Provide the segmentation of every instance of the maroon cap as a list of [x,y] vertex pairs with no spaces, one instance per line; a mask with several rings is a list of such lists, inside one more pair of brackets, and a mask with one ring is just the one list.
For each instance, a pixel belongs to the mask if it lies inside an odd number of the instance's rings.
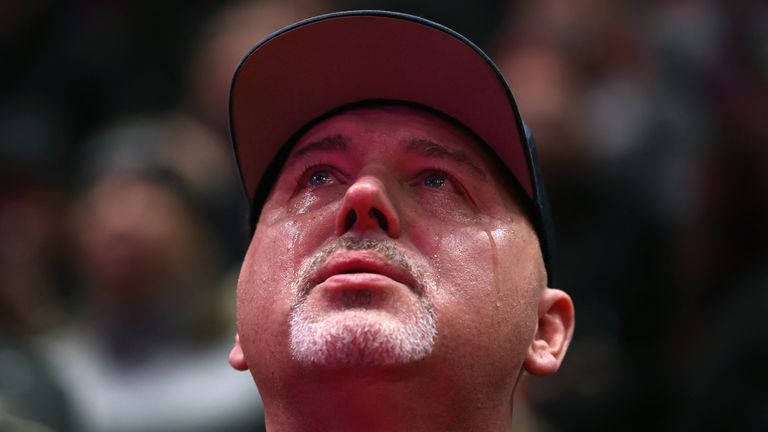
[[[498,69],[487,55],[465,37],[441,25],[416,16],[384,11],[354,11],[322,15],[299,22],[271,35],[256,45],[240,64],[233,78],[230,96],[230,129],[243,187],[249,200],[254,201],[262,182],[272,183],[275,178],[265,178],[265,174],[282,147],[302,128],[315,119],[341,106],[369,100],[395,100],[423,105],[443,113],[470,129],[492,149],[513,175],[534,206],[535,223],[551,286],[553,239],[549,209],[541,180],[532,137],[522,121],[508,86]],[[254,202],[254,211],[259,212],[263,202]]]

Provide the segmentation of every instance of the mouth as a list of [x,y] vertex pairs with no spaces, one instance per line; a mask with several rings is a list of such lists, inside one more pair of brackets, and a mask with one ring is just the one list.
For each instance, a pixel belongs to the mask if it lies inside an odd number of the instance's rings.
[[333,278],[338,279],[343,275],[350,275],[342,278],[350,280],[364,280],[370,278],[385,278],[405,286],[416,294],[422,294],[421,286],[410,271],[403,266],[391,262],[376,252],[368,251],[345,251],[333,255],[310,278],[310,289]]

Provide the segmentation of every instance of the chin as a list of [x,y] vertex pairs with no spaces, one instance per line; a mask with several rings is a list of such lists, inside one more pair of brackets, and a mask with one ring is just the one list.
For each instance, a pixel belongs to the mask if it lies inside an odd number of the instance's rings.
[[332,312],[316,317],[300,306],[292,312],[290,324],[290,340],[292,357],[301,364],[326,368],[342,368],[404,365],[422,360],[431,354],[437,337],[437,329],[434,315],[430,308],[424,308],[419,312],[406,318],[395,316],[382,310],[355,309]]

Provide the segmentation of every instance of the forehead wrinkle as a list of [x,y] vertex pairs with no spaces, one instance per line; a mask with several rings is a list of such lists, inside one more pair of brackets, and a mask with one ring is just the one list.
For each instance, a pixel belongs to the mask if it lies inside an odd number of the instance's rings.
[[457,149],[453,149],[446,147],[426,138],[411,138],[404,141],[406,153],[418,154],[427,157],[452,160],[467,168],[482,179],[486,179],[485,172],[475,164],[471,157],[464,151]]

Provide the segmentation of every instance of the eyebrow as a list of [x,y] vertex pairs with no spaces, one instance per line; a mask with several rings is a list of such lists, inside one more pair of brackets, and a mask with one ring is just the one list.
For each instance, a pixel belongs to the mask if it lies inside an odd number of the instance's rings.
[[311,153],[322,152],[344,152],[348,151],[349,147],[347,138],[343,135],[339,134],[326,136],[302,146],[298,149],[294,151],[293,155],[286,161],[285,165],[287,166],[293,164],[297,160]]
[[339,134],[326,136],[318,140],[313,141],[295,151],[295,156],[303,156],[309,153],[320,151],[346,152],[348,149],[348,142],[346,136]]
[[451,160],[467,168],[472,172],[483,179],[486,179],[485,172],[475,164],[471,157],[465,152],[461,150],[448,148],[429,139],[425,138],[413,138],[405,141],[405,149],[407,153],[416,154],[428,157]]

